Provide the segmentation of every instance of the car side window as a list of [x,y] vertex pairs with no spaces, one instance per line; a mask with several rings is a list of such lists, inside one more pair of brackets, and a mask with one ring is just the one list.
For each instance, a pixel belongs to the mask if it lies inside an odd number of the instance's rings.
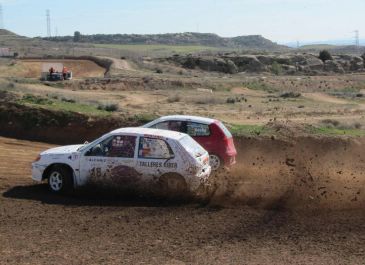
[[147,137],[141,137],[140,139],[138,155],[139,158],[163,159],[168,159],[173,157],[174,155],[169,145],[165,140]]
[[210,131],[209,125],[205,124],[198,123],[194,122],[188,122],[187,125],[187,134],[188,134],[193,137],[200,136],[210,136],[211,132]]
[[165,122],[161,122],[154,125],[153,128],[166,130],[170,130],[180,132],[186,133],[186,122],[184,121],[163,121]]
[[136,140],[136,136],[121,135],[117,135],[108,138],[97,144],[87,151],[86,156],[111,157],[134,158]]

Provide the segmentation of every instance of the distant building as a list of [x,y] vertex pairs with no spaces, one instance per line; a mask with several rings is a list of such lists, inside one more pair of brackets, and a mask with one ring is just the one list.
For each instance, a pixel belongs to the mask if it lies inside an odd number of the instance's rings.
[[0,57],[14,57],[14,52],[12,52],[10,48],[1,48],[0,46]]

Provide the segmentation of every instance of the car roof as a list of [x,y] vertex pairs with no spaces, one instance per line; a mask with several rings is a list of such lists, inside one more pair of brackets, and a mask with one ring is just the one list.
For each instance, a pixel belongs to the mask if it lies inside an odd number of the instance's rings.
[[141,136],[146,136],[144,135],[152,136],[168,138],[176,140],[178,140],[185,136],[186,136],[186,134],[174,131],[147,128],[139,127],[130,127],[126,128],[123,128],[117,129],[109,133],[111,135],[123,133],[132,135]]
[[196,116],[184,115],[171,115],[167,116],[164,116],[157,119],[153,122],[158,121],[163,121],[174,120],[189,121],[196,122],[209,125],[210,124],[216,121],[216,120],[209,118]]

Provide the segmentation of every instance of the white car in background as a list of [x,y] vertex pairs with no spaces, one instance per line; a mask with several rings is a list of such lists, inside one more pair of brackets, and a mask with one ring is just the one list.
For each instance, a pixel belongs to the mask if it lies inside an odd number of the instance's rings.
[[62,193],[89,183],[96,183],[102,185],[107,184],[124,188],[150,189],[155,186],[166,195],[173,195],[178,193],[198,190],[200,186],[206,182],[211,172],[208,152],[188,135],[177,132],[144,128],[124,128],[115,130],[90,143],[83,145],[73,145],[54,148],[42,152],[32,164],[32,178],[36,181],[48,180],[49,189],[56,193]]

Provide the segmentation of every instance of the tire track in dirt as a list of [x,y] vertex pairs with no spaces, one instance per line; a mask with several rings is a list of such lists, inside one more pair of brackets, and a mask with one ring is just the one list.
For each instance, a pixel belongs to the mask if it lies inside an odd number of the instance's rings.
[[[50,193],[45,185],[34,185],[30,179],[29,164],[40,151],[53,146],[47,144],[4,138],[0,137],[0,144],[0,236],[0,264],[169,264],[335,264],[362,264],[365,256],[365,216],[363,210],[338,212],[315,211],[310,214],[287,211],[254,209],[242,206],[244,200],[237,200],[238,205],[230,204],[226,207],[192,204],[174,204],[170,202],[118,197],[101,196],[95,192],[70,196],[58,196]],[[248,166],[248,171],[240,173],[252,173],[252,179],[267,174],[269,170],[283,166],[274,166],[274,160],[283,158],[283,149],[292,147],[278,141],[271,144],[263,140],[259,143],[254,140],[237,143],[242,154],[239,163],[245,165],[255,162],[258,167]],[[289,160],[287,164],[299,166],[298,161]],[[262,163],[267,167],[265,174],[260,169]],[[233,175],[233,180],[247,181],[243,178],[235,179]],[[274,150],[279,150],[276,158]],[[258,160],[255,154],[261,154]],[[277,170],[269,174],[277,174]],[[251,175],[239,175],[243,177]]]

